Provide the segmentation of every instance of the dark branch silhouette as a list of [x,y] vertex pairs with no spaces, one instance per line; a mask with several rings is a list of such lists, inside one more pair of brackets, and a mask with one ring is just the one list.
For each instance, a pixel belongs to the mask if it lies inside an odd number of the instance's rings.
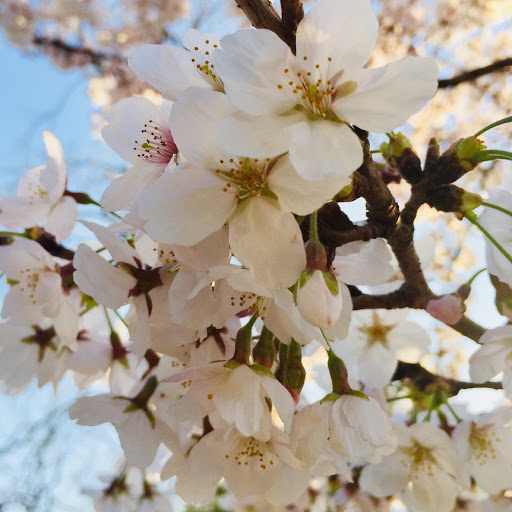
[[445,79],[439,80],[439,88],[446,88],[455,86],[461,83],[475,80],[480,77],[498,71],[504,71],[506,67],[512,66],[512,56],[495,62],[489,65],[464,72],[449,79]]

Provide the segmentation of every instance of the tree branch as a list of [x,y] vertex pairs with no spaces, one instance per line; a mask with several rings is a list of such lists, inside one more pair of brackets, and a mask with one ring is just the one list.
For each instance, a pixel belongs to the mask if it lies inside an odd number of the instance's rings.
[[241,8],[255,28],[264,28],[270,30],[280,37],[283,41],[287,43],[287,35],[280,19],[279,15],[272,5],[268,0],[236,0],[237,4]]
[[464,82],[471,81],[490,73],[498,71],[502,71],[506,68],[512,65],[512,57],[511,57],[496,61],[490,65],[464,72],[449,79],[442,79],[438,81],[438,86],[440,89],[454,86]]
[[391,380],[402,380],[406,379],[419,391],[427,391],[435,387],[441,387],[446,389],[450,396],[456,396],[462,389],[488,388],[497,390],[502,389],[502,383],[489,381],[482,383],[478,383],[466,382],[440,376],[432,373],[417,363],[413,364],[400,361]]
[[299,22],[300,22],[304,15],[303,5],[301,0],[281,0],[282,25],[285,32],[286,41],[295,55],[296,47],[296,30]]

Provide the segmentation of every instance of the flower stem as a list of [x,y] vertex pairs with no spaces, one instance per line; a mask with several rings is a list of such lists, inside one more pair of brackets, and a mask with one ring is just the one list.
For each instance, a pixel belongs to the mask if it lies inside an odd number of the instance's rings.
[[512,212],[500,206],[490,203],[486,202],[482,202],[482,206],[485,206],[502,212],[510,216],[512,216]]
[[486,126],[476,133],[475,132],[474,137],[477,137],[489,130],[497,126],[508,123],[512,122],[512,116],[508,116],[498,121],[492,123]]
[[478,228],[488,239],[505,257],[512,264],[512,257],[493,236],[481,225],[477,219],[477,216],[471,211],[469,211],[464,214],[465,218]]
[[26,233],[22,233],[7,231],[0,231],[0,236],[16,236],[20,237],[29,238],[29,235]]
[[488,268],[484,267],[473,274],[471,278],[467,281],[466,285],[470,288],[473,282],[478,276]]
[[319,240],[318,235],[318,227],[317,223],[318,217],[318,211],[314,211],[310,216],[310,226],[309,239],[314,241],[318,241]]

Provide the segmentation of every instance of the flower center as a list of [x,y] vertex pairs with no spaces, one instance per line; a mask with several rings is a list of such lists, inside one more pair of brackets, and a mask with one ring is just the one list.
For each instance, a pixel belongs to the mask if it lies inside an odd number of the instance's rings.
[[244,467],[244,466],[248,466],[252,469],[257,469],[266,470],[271,468],[275,462],[275,455],[270,443],[263,443],[252,437],[247,438],[243,438],[238,442],[230,453],[225,455],[225,459],[232,459],[236,465]]
[[373,314],[373,324],[363,327],[358,330],[367,336],[367,344],[372,345],[378,342],[384,345],[388,342],[387,336],[389,332],[396,326],[394,325],[383,325],[381,317],[375,311]]
[[[403,448],[403,450],[412,460],[411,469],[411,473],[426,472],[431,476],[433,475],[433,470],[436,463],[430,448],[426,447],[415,441],[411,447]],[[413,474],[411,474],[409,478],[413,478]]]
[[475,453],[476,460],[481,466],[485,465],[489,458],[496,459],[496,451],[493,445],[493,440],[499,442],[500,440],[495,430],[491,429],[490,425],[479,428],[475,422],[472,422],[469,437],[469,444],[471,448]]
[[262,163],[259,159],[241,158],[237,159],[231,158],[228,161],[220,159],[220,168],[215,169],[215,173],[227,182],[222,190],[225,192],[232,190],[232,186],[236,187],[235,197],[240,200],[251,197],[256,197],[262,194],[267,187],[267,178],[271,168],[270,163],[270,158],[265,159]]
[[305,66],[299,66],[295,69],[286,68],[283,70],[288,79],[287,85],[280,84],[276,85],[278,89],[290,88],[293,94],[297,96],[297,110],[304,110],[307,114],[311,121],[320,118],[326,118],[333,121],[339,122],[341,121],[331,109],[332,102],[341,97],[349,95],[357,89],[357,85],[354,81],[349,81],[339,84],[339,80],[343,74],[343,70],[331,74],[329,69],[332,58],[328,57],[328,63],[325,67],[325,76],[322,70],[322,66],[318,63],[311,66],[307,66],[308,57],[304,55],[303,59]]
[[195,45],[192,51],[193,56],[191,60],[202,77],[213,89],[220,92],[224,92],[224,85],[221,79],[216,74],[214,69],[215,67],[211,60],[211,55],[218,46],[207,39],[201,47]]
[[166,164],[170,162],[173,156],[177,154],[178,150],[171,133],[169,129],[150,119],[141,132],[145,140],[136,140],[134,150],[139,158],[153,163]]

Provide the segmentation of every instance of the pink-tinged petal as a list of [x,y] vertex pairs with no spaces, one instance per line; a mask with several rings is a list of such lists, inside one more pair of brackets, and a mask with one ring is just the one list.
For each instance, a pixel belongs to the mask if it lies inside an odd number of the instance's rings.
[[113,231],[101,225],[88,221],[80,221],[84,226],[91,230],[101,243],[108,251],[116,263],[117,262],[126,262],[131,264],[135,264],[135,259],[140,258],[136,250],[134,249],[124,240],[119,239]]
[[131,208],[142,192],[157,180],[162,174],[165,168],[164,166],[159,166],[151,163],[147,163],[140,160],[123,175],[113,181],[105,190],[100,200],[101,206],[108,211],[116,211]]
[[138,76],[160,91],[165,98],[176,102],[188,87],[196,86],[212,88],[203,78],[201,73],[196,69],[196,65],[191,61],[194,57],[193,53],[184,49],[166,45],[153,45],[145,44],[133,51],[128,60],[129,67]]
[[135,286],[137,282],[135,278],[124,271],[112,265],[87,245],[81,244],[76,251],[73,264],[77,270],[73,274],[75,282],[82,291],[88,295],[92,296],[98,303],[106,306],[112,309],[117,309],[127,302],[129,291]]
[[147,132],[142,132],[142,130],[151,130],[151,126],[160,125],[164,130],[168,130],[166,123],[167,119],[163,119],[160,114],[159,110],[152,102],[145,98],[139,97],[135,97],[125,99],[117,103],[110,108],[106,115],[106,120],[108,124],[102,129],[102,137],[108,145],[124,159],[133,164],[139,163],[141,159],[138,155],[144,154],[144,148],[140,147],[151,137]]
[[224,94],[204,88],[195,87],[189,89],[173,107],[169,121],[170,126],[181,154],[189,161],[198,166],[219,165],[219,160],[226,158],[225,152],[220,149],[217,143],[216,129],[219,121],[235,109]]
[[252,115],[264,115],[285,113],[294,107],[297,101],[287,84],[289,80],[285,71],[289,66],[289,61],[292,55],[288,46],[273,32],[264,29],[254,30],[239,30],[221,40],[221,50],[216,50],[213,55],[215,69],[223,81],[227,95],[238,108]]
[[298,215],[306,215],[318,209],[335,195],[343,188],[350,183],[350,178],[333,174],[328,174],[323,179],[316,181],[306,180],[300,176],[292,165],[288,156],[284,156],[274,166],[269,176],[268,183],[270,189],[277,195],[279,203],[283,210],[292,212]]
[[388,345],[399,360],[409,363],[414,363],[418,362],[421,356],[429,352],[430,337],[427,331],[422,327],[414,322],[406,321],[402,321],[388,333]]
[[78,211],[76,202],[71,196],[64,196],[58,201],[50,212],[45,223],[45,230],[54,235],[59,243],[70,235],[78,219]]
[[334,174],[344,177],[351,175],[363,163],[363,151],[359,138],[347,125],[324,120],[310,121],[304,121],[296,124],[290,128],[291,135],[290,154],[291,161],[298,174],[307,180],[316,181],[323,179],[327,174]]
[[252,270],[255,276],[263,286],[270,288],[288,287],[296,282],[306,263],[304,246],[300,229],[293,215],[280,209],[277,201],[263,197],[250,198],[240,205],[229,223],[229,233],[230,245],[235,256],[245,265]]
[[356,90],[351,94],[334,101],[332,108],[339,118],[372,132],[385,132],[390,131],[404,124],[409,117],[421,109],[434,95],[437,89],[438,66],[432,58],[408,57],[379,68],[352,70],[345,75],[346,80],[356,82],[357,86]]
[[319,64],[322,71],[326,73],[326,80],[336,73],[348,67],[362,67],[369,57],[376,40],[378,25],[377,19],[373,11],[369,0],[324,0],[313,7],[305,16],[297,28],[297,59],[300,63],[305,55],[309,58],[304,64],[314,65]]
[[46,191],[52,203],[56,202],[63,194],[66,186],[67,176],[63,151],[60,141],[50,132],[44,130],[43,135],[48,155],[45,169],[41,173],[40,180],[42,186]]
[[273,157],[288,151],[290,140],[289,127],[301,119],[304,115],[262,116],[256,117],[240,112],[223,120],[219,123],[217,132],[219,145],[226,151],[232,154],[253,158]]
[[236,207],[235,192],[223,191],[226,183],[212,171],[204,169],[179,167],[175,172],[164,175],[142,194],[140,204],[140,215],[148,220],[146,230],[149,236],[158,242],[183,245],[194,245],[219,229],[229,219]]

